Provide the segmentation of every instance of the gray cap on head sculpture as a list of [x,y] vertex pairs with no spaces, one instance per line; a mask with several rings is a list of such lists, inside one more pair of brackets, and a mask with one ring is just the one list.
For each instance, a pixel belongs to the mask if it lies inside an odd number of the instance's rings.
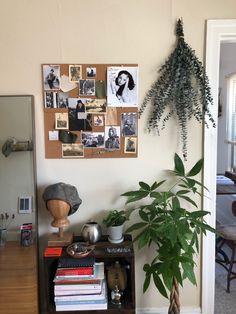
[[66,202],[70,205],[70,210],[68,214],[69,215],[70,215],[76,212],[82,202],[78,194],[76,187],[69,184],[67,184],[60,182],[49,186],[45,188],[43,195],[43,198],[47,207],[47,201],[52,200],[62,200]]

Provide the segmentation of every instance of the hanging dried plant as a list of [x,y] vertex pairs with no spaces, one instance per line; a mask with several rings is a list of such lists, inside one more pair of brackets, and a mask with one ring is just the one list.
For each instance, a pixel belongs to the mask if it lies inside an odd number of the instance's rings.
[[[182,143],[182,149],[183,157],[187,160],[187,122],[193,117],[200,122],[204,120],[206,114],[215,128],[215,122],[209,110],[209,105],[213,105],[213,101],[207,75],[203,66],[196,56],[194,50],[184,41],[183,25],[182,20],[178,19],[176,26],[177,46],[167,60],[161,67],[159,71],[160,75],[158,79],[154,82],[145,97],[139,111],[139,116],[141,116],[150,101],[152,107],[148,123],[148,132],[155,131],[159,134],[160,129],[164,129],[167,121],[173,116],[177,117],[180,130],[180,135]],[[163,116],[168,106],[168,110],[163,118]],[[203,122],[208,126],[207,121]]]

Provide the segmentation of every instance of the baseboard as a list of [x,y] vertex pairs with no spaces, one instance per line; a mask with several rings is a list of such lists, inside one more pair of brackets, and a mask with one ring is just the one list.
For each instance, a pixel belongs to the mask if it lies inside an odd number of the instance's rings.
[[[168,313],[168,309],[167,307],[164,307],[160,308],[139,308],[136,310],[136,314],[164,314]],[[181,307],[181,314],[200,314],[202,313],[200,308],[187,307],[183,307],[182,309]]]

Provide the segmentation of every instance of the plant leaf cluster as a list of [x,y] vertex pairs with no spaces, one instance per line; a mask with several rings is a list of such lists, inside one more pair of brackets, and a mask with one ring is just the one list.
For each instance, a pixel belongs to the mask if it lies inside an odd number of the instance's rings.
[[115,209],[110,211],[109,211],[107,215],[103,220],[103,223],[107,226],[105,227],[115,226],[119,226],[123,224],[127,219],[126,214],[124,210],[119,211]]
[[[201,196],[205,188],[201,183],[193,178],[202,170],[204,160],[200,159],[189,172],[186,172],[183,162],[179,156],[175,153],[174,162],[175,166],[173,171],[170,172],[175,179],[174,185],[167,190],[163,190],[163,186],[167,183],[167,179],[150,185],[144,182],[139,182],[139,190],[130,191],[121,195],[127,197],[126,204],[134,203],[137,207],[137,201],[142,200],[142,205],[130,210],[132,216],[133,211],[138,211],[139,217],[139,221],[128,228],[125,232],[135,232],[136,235],[133,241],[137,241],[138,248],[149,247],[154,244],[156,251],[156,255],[152,261],[144,265],[145,279],[143,287],[144,293],[149,286],[151,280],[153,280],[156,287],[163,296],[168,298],[168,291],[171,291],[174,277],[181,286],[186,277],[196,286],[196,280],[194,270],[194,255],[199,252],[199,235],[206,234],[207,230],[215,232],[203,219],[209,212],[201,210],[197,210],[197,205],[193,199],[194,194]],[[188,207],[195,207],[196,211],[189,211]]]
[[182,143],[182,150],[184,158],[187,159],[187,122],[193,117],[200,122],[204,119],[204,115],[208,116],[210,122],[215,126],[215,122],[210,112],[209,105],[213,105],[213,101],[207,75],[201,61],[196,57],[195,52],[184,40],[183,25],[181,20],[179,19],[176,26],[177,45],[165,63],[161,67],[159,71],[159,76],[148,91],[145,96],[139,111],[139,116],[141,116],[148,104],[151,103],[151,109],[150,116],[148,120],[148,132],[155,131],[160,135],[160,129],[164,129],[168,120],[173,116],[177,117],[180,130],[180,135]]

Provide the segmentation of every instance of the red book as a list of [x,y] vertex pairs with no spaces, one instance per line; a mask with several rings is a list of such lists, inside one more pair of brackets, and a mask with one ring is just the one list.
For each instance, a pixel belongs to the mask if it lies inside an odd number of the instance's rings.
[[94,273],[94,268],[92,266],[88,266],[86,267],[68,268],[58,268],[56,272],[56,276],[69,276],[86,275],[93,275]]
[[44,252],[44,256],[46,257],[57,256],[61,256],[62,252],[62,248],[60,247],[47,247]]

